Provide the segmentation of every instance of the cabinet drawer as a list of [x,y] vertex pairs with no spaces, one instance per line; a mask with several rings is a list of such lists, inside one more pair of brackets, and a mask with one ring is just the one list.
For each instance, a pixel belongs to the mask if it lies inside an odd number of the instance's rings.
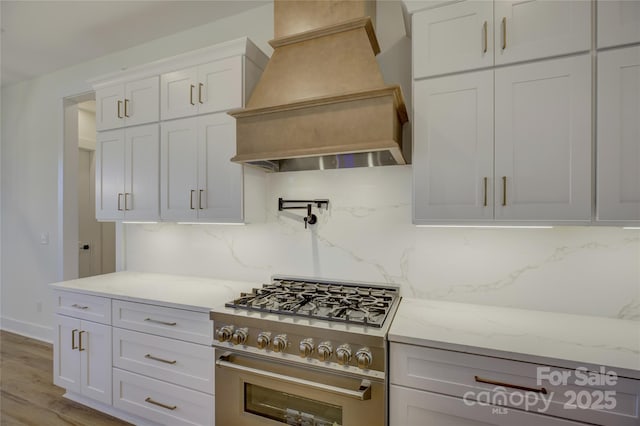
[[196,425],[209,426],[214,424],[214,400],[213,396],[164,382],[121,370],[113,367],[113,403],[114,407],[156,422],[163,425],[178,426],[192,426]]
[[210,394],[214,393],[214,350],[211,346],[207,346],[170,339],[117,328],[113,328],[113,366],[132,371]]
[[[392,344],[390,351],[390,383],[444,394],[476,400],[491,400],[511,408],[524,409],[528,406],[528,411],[541,412],[558,417],[604,425],[637,426],[640,388],[640,381],[617,377],[614,383],[606,384],[604,374],[589,373],[589,384],[585,383],[586,372],[543,365],[402,344]],[[560,375],[564,375],[567,380],[559,380]],[[595,380],[600,381],[600,385],[592,384]]]
[[514,425],[525,426],[577,426],[585,424],[572,421],[490,405],[479,405],[471,403],[465,403],[463,399],[449,396],[391,385],[389,406],[391,426],[412,426],[435,425],[460,426],[510,426]]
[[92,321],[105,324],[111,324],[111,300],[107,298],[96,296],[63,291],[54,291],[56,313],[73,317]]
[[213,325],[209,318],[208,313],[190,311],[153,305],[113,300],[113,326],[149,333],[170,338],[183,340],[206,345],[211,345],[213,341]]

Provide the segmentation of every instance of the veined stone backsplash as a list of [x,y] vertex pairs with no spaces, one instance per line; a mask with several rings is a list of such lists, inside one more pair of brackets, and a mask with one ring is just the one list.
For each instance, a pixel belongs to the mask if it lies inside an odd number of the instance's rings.
[[[266,221],[243,226],[158,224],[154,225],[126,224],[126,270],[160,272],[266,282],[275,274],[306,276],[398,284],[404,296],[640,320],[640,231],[611,227],[565,227],[541,229],[417,228],[411,224],[411,166],[267,174]],[[302,219],[303,211],[277,212],[277,197],[296,199],[329,198],[329,209],[318,212],[318,224],[305,231]]]

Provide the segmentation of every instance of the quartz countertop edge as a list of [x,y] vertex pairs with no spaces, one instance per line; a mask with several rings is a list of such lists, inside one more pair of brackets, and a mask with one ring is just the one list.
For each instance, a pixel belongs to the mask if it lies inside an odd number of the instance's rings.
[[255,287],[260,287],[257,283],[230,280],[166,274],[125,271],[49,284],[53,289],[143,303],[154,303],[169,307],[205,312],[217,307],[221,306],[237,297],[240,293],[249,291]]
[[640,380],[640,322],[630,320],[529,310],[423,299],[403,298],[397,311],[388,334],[389,341],[394,342],[455,351],[568,368],[584,367],[597,371],[602,366],[614,371],[619,376]]

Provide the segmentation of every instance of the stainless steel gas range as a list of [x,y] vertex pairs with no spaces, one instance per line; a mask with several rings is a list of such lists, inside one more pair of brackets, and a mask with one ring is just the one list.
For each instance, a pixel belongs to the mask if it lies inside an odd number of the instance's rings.
[[272,282],[239,297],[211,313],[215,328],[216,366],[216,425],[272,425],[329,426],[386,425],[387,362],[386,335],[400,299],[398,287],[359,283],[285,277],[274,277]]

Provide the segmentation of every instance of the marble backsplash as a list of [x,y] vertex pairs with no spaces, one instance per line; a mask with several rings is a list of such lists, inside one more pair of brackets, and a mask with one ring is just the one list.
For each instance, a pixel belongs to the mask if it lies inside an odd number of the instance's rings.
[[[265,209],[266,220],[244,226],[157,224],[129,224],[125,226],[125,266],[127,270],[182,274],[261,282],[267,282],[272,274],[282,274],[399,284],[403,296],[640,320],[640,231],[611,227],[558,227],[551,229],[421,228],[411,225],[411,169],[408,165],[376,168],[268,174],[266,178]],[[326,198],[330,200],[329,209],[318,212],[318,224],[306,231],[299,212],[278,213],[277,197],[301,199]]]

